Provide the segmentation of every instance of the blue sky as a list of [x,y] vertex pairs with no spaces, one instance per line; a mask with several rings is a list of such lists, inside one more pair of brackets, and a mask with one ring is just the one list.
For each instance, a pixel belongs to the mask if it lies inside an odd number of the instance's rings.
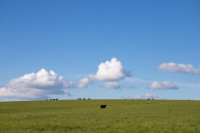
[[[42,83],[40,79],[35,79],[34,90],[40,90],[42,95],[37,96],[38,93],[34,93],[35,99],[51,98],[58,97],[61,99],[72,99],[88,97],[95,99],[110,99],[133,98],[137,96],[140,98],[145,98],[149,97],[161,99],[200,99],[200,76],[199,72],[200,64],[199,60],[200,56],[199,52],[200,48],[200,4],[199,0],[156,0],[150,1],[146,0],[138,1],[128,0],[124,1],[120,0],[95,0],[97,1],[87,0],[83,1],[79,0],[71,1],[61,0],[57,1],[53,0],[44,1],[36,0],[32,1],[20,0],[0,0],[0,46],[1,50],[0,55],[0,93],[0,100],[23,100],[28,98],[14,93],[8,97],[8,91],[16,90],[23,95],[25,95],[21,90],[25,89],[28,96],[32,96],[33,90],[26,81],[22,82],[27,85],[16,88],[14,84],[8,83],[15,79],[31,73],[38,73],[43,67],[47,73],[52,69],[58,76],[63,76],[63,80],[56,80],[55,83],[59,83],[60,86],[52,86],[49,88],[54,88],[46,94],[41,85],[36,85],[37,82]],[[99,80],[96,74],[98,70],[98,64],[107,62],[114,58],[118,60],[113,63],[121,62],[123,69],[132,73],[132,77],[125,75],[120,78]],[[87,87],[81,88],[77,87],[78,81],[84,78],[88,78],[89,82]],[[103,85],[108,82],[115,82],[119,87],[113,87],[107,88]],[[158,82],[157,87],[149,88],[154,81]],[[168,64],[159,69],[158,67],[164,63]],[[64,93],[63,88],[67,89],[69,93]],[[192,70],[186,65],[192,64]],[[93,74],[93,78],[88,77],[89,74]],[[18,79],[16,84],[18,85],[21,79]],[[68,86],[64,85],[66,79]],[[166,81],[171,81],[168,83],[163,83]],[[135,87],[126,87],[130,85]],[[175,63],[170,65],[171,62]],[[124,73],[119,69],[120,72]]]

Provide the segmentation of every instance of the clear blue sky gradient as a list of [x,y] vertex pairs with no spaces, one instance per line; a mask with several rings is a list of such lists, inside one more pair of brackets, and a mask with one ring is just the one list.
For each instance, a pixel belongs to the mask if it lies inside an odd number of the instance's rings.
[[[115,57],[122,62],[124,68],[131,71],[134,78],[148,81],[144,83],[138,82],[134,82],[135,88],[108,89],[100,87],[99,83],[93,83],[88,88],[80,89],[75,88],[70,90],[73,97],[65,96],[60,96],[60,98],[67,99],[71,99],[80,97],[121,99],[122,95],[132,97],[137,94],[144,95],[147,93],[156,94],[159,98],[174,99],[200,99],[200,87],[191,87],[182,86],[180,83],[200,84],[200,75],[173,73],[158,71],[157,68],[160,64],[172,62],[192,65],[196,68],[200,68],[200,0],[125,0],[50,0],[0,0],[0,85],[2,86],[10,81],[11,79],[19,77],[32,72],[37,72],[42,68],[49,70],[53,70],[66,79],[75,83],[87,74],[91,73],[95,74],[100,63]],[[155,80],[162,82],[168,80],[178,83],[179,89],[175,90],[150,90],[146,88]]]

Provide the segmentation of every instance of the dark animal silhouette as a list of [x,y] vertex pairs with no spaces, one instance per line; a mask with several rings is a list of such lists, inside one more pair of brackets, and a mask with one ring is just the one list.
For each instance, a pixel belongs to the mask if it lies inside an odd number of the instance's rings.
[[105,109],[106,107],[106,105],[100,105],[101,109]]

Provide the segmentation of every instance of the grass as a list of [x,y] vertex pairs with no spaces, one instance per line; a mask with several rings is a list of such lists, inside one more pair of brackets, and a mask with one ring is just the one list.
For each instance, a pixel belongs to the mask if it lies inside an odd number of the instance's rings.
[[[196,133],[200,132],[200,101],[157,100],[149,100],[151,101],[143,100],[61,100],[57,101],[34,101],[12,102],[0,102],[0,133],[54,133],[58,132],[83,133],[95,133],[93,132],[102,133],[102,132],[109,133],[146,133],[144,132],[153,133]],[[100,104],[105,104],[107,105],[106,109],[100,109]]]

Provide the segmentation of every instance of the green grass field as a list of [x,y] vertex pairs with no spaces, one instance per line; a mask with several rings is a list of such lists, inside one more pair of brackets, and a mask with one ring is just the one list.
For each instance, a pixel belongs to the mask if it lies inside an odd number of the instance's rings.
[[[56,101],[36,101],[14,102],[0,102],[0,133],[23,133],[33,133],[42,132],[46,133],[67,132],[75,132],[92,133],[96,132],[101,133],[107,132],[112,133],[130,133],[139,132],[143,133],[147,132],[154,133],[200,133],[200,101],[157,100],[149,100],[151,101],[143,100],[60,100]],[[100,104],[105,104],[107,105],[106,109],[100,109]]]

